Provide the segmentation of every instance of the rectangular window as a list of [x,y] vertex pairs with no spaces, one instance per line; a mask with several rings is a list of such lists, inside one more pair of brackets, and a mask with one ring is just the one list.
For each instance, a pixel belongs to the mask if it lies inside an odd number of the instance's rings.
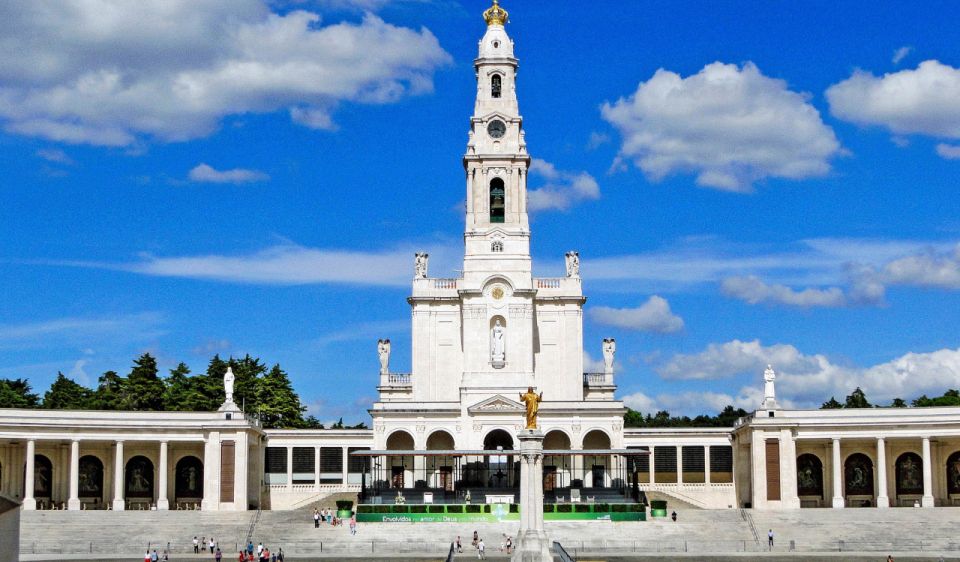
[[[348,463],[348,472],[352,474],[364,473],[369,471],[369,457],[365,456],[354,456],[350,455]],[[367,447],[348,447],[348,453],[352,453],[355,451],[366,451],[370,449]]]
[[[221,443],[221,452],[220,450],[221,462],[220,495],[220,502],[225,503],[230,503],[234,502],[235,473],[235,445],[233,441],[225,441]],[[241,475],[243,478],[247,475]]]
[[654,457],[655,479],[656,483],[677,483],[677,447],[673,446],[658,446],[654,448]]
[[701,483],[705,482],[705,451],[703,446],[682,446],[682,461],[683,481],[686,483]]
[[766,460],[766,465],[767,501],[777,501],[781,500],[779,439],[768,439],[765,444]]
[[287,484],[287,447],[266,447],[264,461],[265,484]]
[[343,455],[343,449],[340,447],[321,447],[320,454],[320,479],[321,483],[342,483]]
[[315,451],[313,447],[293,447],[293,484],[313,484],[315,476],[314,472],[315,464]]

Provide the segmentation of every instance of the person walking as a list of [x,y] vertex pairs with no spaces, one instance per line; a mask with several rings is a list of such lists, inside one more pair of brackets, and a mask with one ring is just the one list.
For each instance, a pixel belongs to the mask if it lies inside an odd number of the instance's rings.
[[199,554],[199,541],[197,536],[193,536],[193,546],[194,552],[195,554]]
[[155,548],[150,554],[150,558],[151,562],[159,562],[159,556]]
[[483,540],[482,537],[479,541],[478,546],[478,558],[481,559],[485,559],[485,545]]
[[314,510],[313,517],[315,525],[315,528],[319,528],[320,520],[320,512],[315,508]]
[[278,562],[284,562],[284,554],[282,548],[278,548],[277,559]]
[[676,511],[673,511],[671,515],[672,521],[675,522],[677,521],[677,515]]
[[456,543],[455,544],[457,553],[462,553],[463,551],[462,550],[461,537],[458,535],[456,539]]
[[357,529],[357,523],[356,512],[352,512],[349,523],[350,531],[351,535],[356,535]]
[[774,533],[771,528],[768,532],[768,550],[772,550],[772,549],[774,545]]
[[222,551],[218,548],[217,547],[215,554],[215,558],[216,562],[221,562],[222,558]]
[[215,539],[211,537],[208,544],[210,554],[214,554],[214,552],[216,544]]

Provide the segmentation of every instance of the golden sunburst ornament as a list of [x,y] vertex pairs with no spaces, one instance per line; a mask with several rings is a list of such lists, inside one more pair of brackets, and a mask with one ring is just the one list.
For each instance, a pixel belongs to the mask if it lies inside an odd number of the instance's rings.
[[500,287],[498,286],[493,288],[491,294],[494,299],[499,300],[504,297],[504,290]]
[[504,25],[508,20],[509,15],[507,11],[500,7],[498,0],[493,0],[493,5],[483,12],[483,16],[488,26],[493,25]]

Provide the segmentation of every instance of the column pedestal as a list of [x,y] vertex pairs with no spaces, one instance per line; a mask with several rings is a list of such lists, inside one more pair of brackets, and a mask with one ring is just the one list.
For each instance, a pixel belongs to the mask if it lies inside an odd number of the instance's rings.
[[511,562],[554,562],[550,549],[550,541],[545,532],[543,520],[543,475],[543,446],[544,434],[536,428],[519,431],[521,472],[520,479],[520,527],[517,538],[516,550],[511,558]]

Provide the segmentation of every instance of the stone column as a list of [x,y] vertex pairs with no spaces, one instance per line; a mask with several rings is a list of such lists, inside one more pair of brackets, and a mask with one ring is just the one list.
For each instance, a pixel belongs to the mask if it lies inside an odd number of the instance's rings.
[[796,443],[793,433],[791,429],[782,429],[780,433],[780,461],[781,495],[782,507],[796,509],[800,509],[800,502],[797,490]]
[[935,502],[932,493],[932,460],[930,444],[930,437],[922,437],[922,444],[923,478],[923,495],[921,501],[922,507],[934,507]]
[[[244,511],[248,509],[249,501],[248,492],[249,472],[248,468],[249,444],[248,434],[244,431],[240,431],[236,433],[234,470],[235,474],[234,491],[234,509],[238,511]],[[288,462],[288,468],[292,471],[292,455]]]
[[36,510],[36,501],[34,497],[35,471],[35,441],[31,439],[26,442],[25,460],[26,464],[25,474],[23,510]]
[[342,450],[342,456],[343,460],[342,469],[342,485],[343,489],[347,489],[348,483],[349,455],[348,447],[343,445]]
[[543,491],[542,487],[543,459],[543,446],[544,434],[537,429],[528,429],[519,431],[521,472],[520,479],[520,527],[517,537],[516,549],[511,559],[512,562],[553,562],[553,557],[550,550],[550,542],[544,530],[543,517]]
[[683,482],[683,449],[682,445],[676,445],[676,481],[679,487]]
[[68,510],[80,510],[80,501],[78,496],[79,490],[79,467],[80,445],[78,440],[71,441],[69,485]]
[[889,508],[889,503],[886,466],[885,441],[883,437],[877,437],[877,473],[878,485],[877,508]]
[[709,485],[711,482],[711,445],[704,445],[704,482]]
[[287,479],[286,486],[288,492],[292,492],[293,480],[293,446],[287,446]]
[[845,503],[843,494],[841,456],[840,451],[840,439],[835,437],[832,441],[832,467],[833,489],[832,507],[837,508],[841,508],[845,507]]
[[314,490],[318,493],[320,490],[320,462],[321,458],[320,452],[321,450],[320,446],[315,446],[314,449],[314,482]]
[[156,505],[158,510],[169,510],[168,489],[168,441],[161,441],[160,445],[158,486],[158,496]]
[[212,431],[207,434],[204,445],[204,483],[203,498],[201,504],[201,509],[205,511],[215,511],[219,510],[220,488],[220,434],[216,431]]
[[751,433],[750,456],[751,462],[751,504],[754,509],[763,509],[767,507],[767,481],[765,447],[765,438],[766,434],[760,431],[752,430]]
[[124,456],[124,441],[118,440],[115,445],[114,456],[114,468],[113,472],[114,482],[114,488],[112,508],[116,511],[122,511],[125,509],[124,486],[125,471]]
[[648,463],[649,475],[649,483],[654,485],[655,481],[655,456],[654,458],[655,451],[655,446],[650,444],[649,449],[649,459]]

